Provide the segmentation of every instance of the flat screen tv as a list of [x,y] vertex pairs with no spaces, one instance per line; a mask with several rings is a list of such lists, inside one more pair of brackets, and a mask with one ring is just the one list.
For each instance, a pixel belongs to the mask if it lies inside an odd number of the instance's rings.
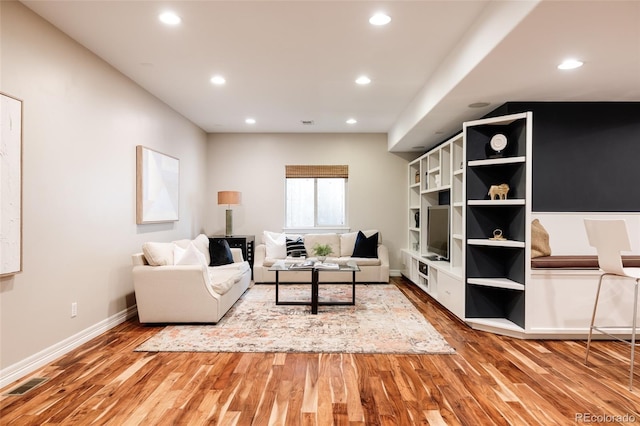
[[427,249],[429,258],[437,260],[449,260],[449,220],[450,214],[449,205],[439,205],[435,206],[429,206],[427,210],[428,215],[427,220]]

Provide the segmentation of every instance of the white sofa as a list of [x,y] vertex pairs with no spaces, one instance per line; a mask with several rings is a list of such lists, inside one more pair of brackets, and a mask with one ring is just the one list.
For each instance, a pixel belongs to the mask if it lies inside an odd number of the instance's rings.
[[144,243],[142,253],[133,254],[133,275],[135,294],[140,323],[217,323],[248,288],[251,282],[251,271],[247,262],[243,259],[241,249],[230,249],[234,263],[210,267],[209,238],[202,234],[193,240],[182,240],[169,243]]
[[[389,283],[389,257],[387,247],[383,244],[379,233],[375,230],[362,231],[366,238],[378,234],[375,257],[353,257],[358,232],[340,234],[330,233],[297,235],[276,233],[265,231],[262,243],[256,246],[254,261],[254,282],[259,283],[275,283],[275,272],[268,270],[276,261],[299,262],[299,259],[286,254],[286,239],[293,240],[302,237],[308,258],[312,258],[314,244],[328,244],[332,247],[333,253],[327,257],[326,262],[342,264],[353,261],[359,266],[360,272],[356,272],[356,282],[365,283],[382,282]],[[309,282],[311,278],[310,271],[290,271],[279,275],[279,282]],[[351,282],[353,275],[349,272],[326,272],[319,275],[320,282]]]

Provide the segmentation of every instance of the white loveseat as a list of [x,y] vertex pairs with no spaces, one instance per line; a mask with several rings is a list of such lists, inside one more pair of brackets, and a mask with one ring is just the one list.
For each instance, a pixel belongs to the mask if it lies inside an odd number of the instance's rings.
[[[326,258],[326,262],[345,264],[351,261],[356,263],[360,269],[356,274],[356,281],[361,283],[382,282],[389,282],[389,258],[387,246],[383,245],[379,232],[375,230],[362,231],[364,236],[372,238],[373,235],[378,234],[375,250],[374,257],[353,257],[354,251],[358,237],[358,232],[345,233],[341,234],[331,233],[297,235],[277,233],[265,231],[262,243],[255,248],[254,273],[254,282],[259,283],[275,283],[275,272],[269,270],[277,261],[294,262],[300,262],[300,258],[292,257],[291,253],[287,254],[286,244],[287,240],[293,245],[298,238],[302,239],[308,259],[313,257],[313,247],[317,244],[329,244],[334,252]],[[279,282],[309,282],[311,278],[309,271],[292,271],[279,274]],[[319,274],[320,282],[351,282],[352,276],[350,272],[331,272]]]
[[251,273],[248,263],[243,260],[241,249],[230,249],[233,259],[233,263],[217,266],[210,266],[209,238],[202,234],[193,240],[182,240],[169,243],[144,243],[142,253],[133,254],[133,276],[135,293],[139,318],[141,323],[217,323],[247,289],[251,282]]

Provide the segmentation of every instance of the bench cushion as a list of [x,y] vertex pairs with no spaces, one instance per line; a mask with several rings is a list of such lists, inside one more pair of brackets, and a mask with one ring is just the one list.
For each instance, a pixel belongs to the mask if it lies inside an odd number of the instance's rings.
[[[544,256],[531,259],[531,264],[533,268],[550,268],[573,269],[599,269],[597,256],[593,255],[554,255],[550,256]],[[640,267],[640,256],[623,256],[623,267]]]

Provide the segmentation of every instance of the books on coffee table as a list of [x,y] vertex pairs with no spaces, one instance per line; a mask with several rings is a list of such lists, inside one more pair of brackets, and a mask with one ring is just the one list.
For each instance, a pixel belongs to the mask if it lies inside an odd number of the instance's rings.
[[312,260],[305,260],[307,261],[292,264],[289,268],[290,269],[339,269],[339,265],[337,263],[323,262],[316,261]]

